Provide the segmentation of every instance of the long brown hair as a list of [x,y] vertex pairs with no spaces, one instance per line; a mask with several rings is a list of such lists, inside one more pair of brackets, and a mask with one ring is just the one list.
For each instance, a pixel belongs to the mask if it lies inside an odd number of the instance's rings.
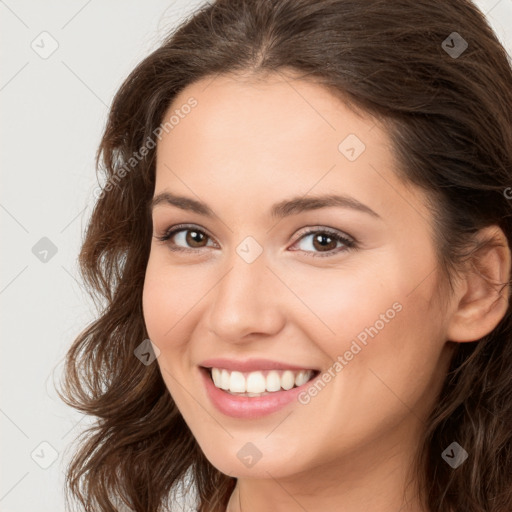
[[[114,99],[98,154],[98,168],[104,178],[79,256],[82,275],[100,308],[98,318],[80,334],[68,352],[61,397],[67,404],[97,419],[81,436],[81,444],[67,471],[68,495],[87,511],[112,512],[123,506],[137,512],[163,511],[171,491],[189,470],[202,512],[224,510],[236,480],[213,467],[202,453],[167,390],[156,364],[143,365],[133,352],[147,336],[141,305],[145,271],[149,255],[152,227],[147,205],[154,192],[155,168],[155,135],[171,102],[184,87],[200,79],[223,73],[259,75],[292,68],[304,79],[318,82],[386,123],[400,165],[396,172],[428,192],[432,198],[439,263],[450,274],[467,255],[468,242],[477,230],[491,224],[500,225],[512,247],[511,201],[512,173],[512,70],[506,53],[480,11],[468,0],[219,0],[201,7],[169,36],[159,48],[141,62],[123,84]],[[424,498],[430,512],[504,512],[512,509],[512,318],[510,308],[492,333],[477,342],[458,344],[445,384],[427,425],[416,472],[426,491]],[[455,471],[441,458],[442,451],[456,440],[470,455]]]

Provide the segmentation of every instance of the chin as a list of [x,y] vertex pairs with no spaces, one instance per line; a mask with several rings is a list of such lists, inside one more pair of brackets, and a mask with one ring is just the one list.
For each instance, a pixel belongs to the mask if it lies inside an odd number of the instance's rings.
[[212,439],[206,441],[207,447],[203,452],[211,464],[222,473],[237,478],[245,478],[268,479],[270,475],[273,478],[284,478],[292,475],[303,469],[297,458],[297,453],[301,448],[292,449],[293,453],[283,453],[279,446],[268,442],[266,447],[262,446],[264,442],[239,441],[230,438],[229,445],[220,452],[218,444],[216,449],[212,451]]

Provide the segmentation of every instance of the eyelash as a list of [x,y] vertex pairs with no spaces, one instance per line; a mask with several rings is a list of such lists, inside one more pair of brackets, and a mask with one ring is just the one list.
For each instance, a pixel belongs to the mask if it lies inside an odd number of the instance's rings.
[[[294,243],[294,245],[308,235],[319,233],[326,234],[333,238],[335,241],[343,243],[345,248],[329,251],[325,253],[317,253],[311,254],[311,251],[300,251],[312,257],[331,257],[340,253],[348,251],[357,247],[355,240],[342,236],[336,231],[329,228],[322,228],[320,229],[312,229],[302,234]],[[163,235],[154,237],[159,241],[168,245],[170,250],[178,252],[196,252],[200,248],[185,248],[174,245],[174,247],[169,241],[174,235],[182,231],[194,230],[205,235],[211,240],[211,237],[204,231],[193,225],[179,225],[167,229]]]

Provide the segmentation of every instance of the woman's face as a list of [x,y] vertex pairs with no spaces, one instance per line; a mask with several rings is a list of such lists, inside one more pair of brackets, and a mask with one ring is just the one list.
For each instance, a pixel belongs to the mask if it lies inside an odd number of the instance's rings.
[[[274,75],[263,82],[249,82],[223,76],[205,79],[184,89],[169,109],[166,119],[177,109],[180,115],[158,144],[152,246],[147,268],[143,298],[144,315],[149,337],[161,352],[157,360],[165,383],[185,420],[209,461],[224,473],[238,477],[285,477],[311,470],[367,467],[363,461],[413,456],[412,449],[443,380],[451,353],[445,342],[450,305],[442,310],[436,301],[436,283],[440,276],[432,239],[431,215],[419,190],[401,183],[395,175],[396,166],[387,133],[368,116],[360,117],[319,85]],[[217,367],[221,386],[240,391],[249,380],[251,392],[276,385],[282,390],[261,396],[236,396],[214,386],[204,367]],[[297,388],[285,389],[311,374],[288,373],[292,367],[315,371],[313,380]],[[180,224],[185,224],[165,242],[158,239]],[[182,108],[192,96],[197,102],[194,108]],[[329,202],[325,196],[341,196]]]

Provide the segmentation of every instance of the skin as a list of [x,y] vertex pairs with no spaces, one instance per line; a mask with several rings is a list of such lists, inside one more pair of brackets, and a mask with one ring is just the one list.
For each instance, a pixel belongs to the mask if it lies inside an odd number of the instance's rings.
[[[207,459],[219,470],[239,480],[226,510],[248,512],[341,511],[420,512],[428,510],[417,499],[417,484],[408,472],[427,416],[438,395],[456,343],[475,340],[491,331],[506,312],[506,301],[496,301],[496,294],[477,276],[457,279],[454,293],[440,306],[438,285],[442,279],[433,244],[432,219],[421,191],[398,180],[393,153],[386,130],[367,114],[358,114],[320,86],[279,73],[258,81],[234,76],[209,77],[183,89],[169,109],[169,113],[194,96],[199,104],[158,142],[155,195],[167,191],[206,202],[216,216],[211,218],[162,203],[153,208],[154,232],[143,294],[144,315],[149,337],[161,351],[157,361],[166,385]],[[327,371],[348,350],[357,335],[376,322],[396,302],[402,309],[378,332],[308,404],[293,403],[272,414],[252,421],[225,416],[211,404],[197,369],[201,361],[213,357],[249,358],[262,357]],[[280,220],[269,217],[270,206],[287,198],[345,193],[374,210],[380,218],[350,208],[330,207],[298,213]],[[482,255],[482,263],[496,279],[504,279],[511,264],[508,247]],[[303,235],[310,228],[330,228],[357,241],[356,248],[341,250],[343,243],[313,244],[313,235]],[[188,230],[173,236],[174,243],[192,252],[171,252],[170,243],[157,240],[168,228],[188,222],[208,236],[194,245]],[[355,161],[349,161],[337,147],[350,134],[355,134],[367,147]],[[250,264],[236,253],[237,246],[250,235],[264,251]],[[260,460],[248,469],[236,454],[249,441],[263,454]]]

